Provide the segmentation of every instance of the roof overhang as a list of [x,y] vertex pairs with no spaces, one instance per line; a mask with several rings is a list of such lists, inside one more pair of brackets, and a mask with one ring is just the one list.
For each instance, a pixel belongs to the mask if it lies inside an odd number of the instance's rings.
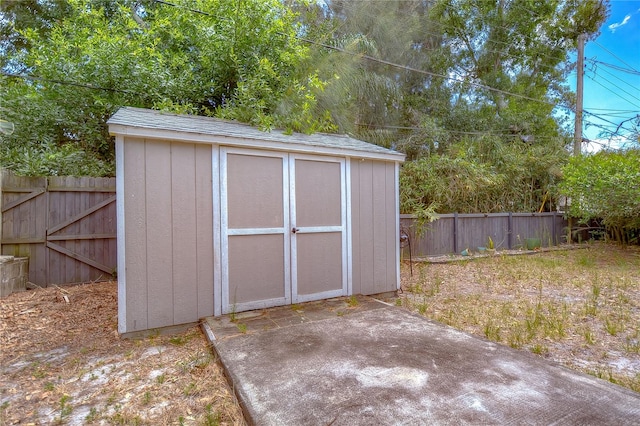
[[118,110],[107,122],[110,134],[116,136],[175,141],[189,143],[210,144],[301,153],[330,155],[356,158],[402,162],[406,159],[404,154],[343,135],[331,134],[314,134],[310,135],[297,133],[289,134],[276,130],[265,132],[249,125],[208,117],[174,114],[139,108],[124,107]]

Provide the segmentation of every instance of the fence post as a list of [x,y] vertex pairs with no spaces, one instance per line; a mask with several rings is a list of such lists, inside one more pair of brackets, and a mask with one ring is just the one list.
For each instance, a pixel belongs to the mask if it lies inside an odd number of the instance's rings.
[[508,224],[507,241],[507,245],[509,250],[511,250],[513,245],[512,239],[513,231],[513,221],[512,212],[509,212],[508,217]]
[[458,213],[456,213],[458,212],[454,213],[453,231],[454,247],[454,253],[458,253]]

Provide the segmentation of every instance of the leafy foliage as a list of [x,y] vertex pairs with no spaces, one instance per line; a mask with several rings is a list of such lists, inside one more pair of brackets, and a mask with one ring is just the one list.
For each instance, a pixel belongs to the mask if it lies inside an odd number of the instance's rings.
[[472,139],[453,144],[446,154],[435,154],[404,164],[400,176],[401,198],[401,212],[406,213],[416,212],[433,205],[439,213],[454,213],[521,211],[533,211],[544,210],[549,199],[548,192],[558,181],[561,168],[567,157],[562,140],[556,141],[555,150],[551,144],[539,146],[528,146],[524,143],[510,144],[503,143],[499,138],[492,138],[487,136],[479,142]]
[[596,35],[608,12],[606,1],[528,0],[481,2],[470,0],[404,1],[332,0],[327,2],[263,0],[173,0],[174,5],[148,0],[29,0],[2,3],[0,25],[3,57],[0,65],[6,74],[27,73],[36,79],[0,77],[1,119],[15,123],[13,135],[0,135],[0,164],[28,174],[113,174],[114,149],[105,122],[119,106],[128,105],[241,120],[267,130],[277,127],[300,132],[336,131],[407,153],[407,161],[401,172],[401,211],[430,219],[434,213],[459,212],[533,211],[553,209],[548,192],[556,185],[567,156],[569,124],[555,106],[572,104],[573,96],[564,82],[572,67],[568,56],[575,49],[577,34]]
[[625,151],[602,151],[592,155],[572,158],[563,169],[563,180],[558,186],[560,193],[572,198],[568,213],[573,216],[579,218],[585,222],[591,219],[602,219],[603,224],[608,228],[613,238],[622,242],[626,242],[633,231],[637,232],[640,228],[640,149],[632,149]]
[[[15,134],[1,136],[2,165],[36,173],[45,169],[52,173],[85,173],[88,166],[93,169],[91,174],[113,174],[114,148],[105,121],[121,106],[125,105],[235,118],[268,128],[274,125],[301,132],[332,129],[327,117],[314,111],[315,92],[323,89],[323,83],[312,75],[298,76],[299,62],[307,56],[309,50],[295,38],[296,28],[293,14],[277,0],[233,2],[218,0],[180,1],[173,2],[205,13],[153,2],[104,2],[88,0],[70,0],[64,4],[69,15],[48,22],[46,31],[29,21],[15,19],[14,24],[24,23],[25,27],[16,29],[20,43],[12,49],[4,70],[24,69],[38,79],[2,77],[3,118],[15,124]],[[85,167],[77,168],[61,160],[74,150],[89,161]],[[45,168],[25,164],[39,155],[44,155]],[[58,162],[45,160],[57,151]]]
[[[329,110],[339,129],[367,141],[397,149],[408,155],[401,173],[402,212],[428,216],[432,212],[456,212],[535,211],[554,208],[547,192],[558,181],[560,169],[568,157],[565,146],[570,142],[568,120],[556,111],[556,105],[572,105],[573,96],[564,82],[571,69],[569,54],[575,49],[577,34],[585,32],[594,37],[607,14],[606,3],[594,0],[578,3],[569,1],[533,2],[524,0],[487,2],[464,0],[440,0],[435,2],[371,1],[328,1],[316,13],[305,15],[309,37],[335,47],[331,52],[323,46],[313,47],[311,57],[316,62],[321,78],[327,82],[326,90],[319,97],[319,102]],[[316,25],[319,15],[324,19],[322,26]]]

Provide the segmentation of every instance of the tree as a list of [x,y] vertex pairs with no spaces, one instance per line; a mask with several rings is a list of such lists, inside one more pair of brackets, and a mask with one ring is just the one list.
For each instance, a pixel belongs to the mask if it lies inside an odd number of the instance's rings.
[[640,242],[640,149],[635,148],[624,151],[601,151],[595,154],[578,157],[573,157],[563,169],[563,179],[558,188],[559,193],[570,198],[571,203],[567,213],[585,223],[593,219],[601,220],[611,237],[615,240],[625,243],[633,241]]
[[[8,53],[2,85],[3,111],[2,118],[15,124],[15,134],[1,136],[2,163],[29,173],[75,174],[87,172],[86,167],[78,170],[58,160],[70,153],[79,158],[86,158],[88,166],[97,168],[92,174],[113,174],[113,144],[105,122],[118,107],[125,105],[240,119],[267,128],[273,125],[299,131],[331,129],[331,123],[313,109],[315,93],[322,90],[322,82],[312,74],[299,76],[298,66],[308,53],[308,49],[296,39],[296,27],[293,14],[277,0],[232,2],[220,0],[175,1],[177,7],[154,2],[70,0],[63,5],[70,11],[68,17],[55,19],[46,31],[32,25],[16,29],[21,41]],[[26,70],[30,77],[15,73],[16,69]],[[34,163],[32,159],[39,156],[45,161]],[[286,103],[293,104],[296,108],[282,108]],[[22,21],[15,17],[14,28]],[[41,164],[36,170],[31,164]]]

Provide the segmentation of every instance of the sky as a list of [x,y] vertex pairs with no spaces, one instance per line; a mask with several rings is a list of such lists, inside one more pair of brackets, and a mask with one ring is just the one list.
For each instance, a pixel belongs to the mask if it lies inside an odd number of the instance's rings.
[[[586,112],[584,119],[583,137],[599,142],[586,147],[589,150],[598,149],[597,144],[608,144],[614,147],[630,141],[624,137],[610,140],[600,138],[601,129],[595,125],[603,126],[610,130],[615,131],[618,124],[625,120],[635,117],[640,113],[640,0],[612,0],[609,17],[601,29],[601,33],[597,39],[587,42],[585,46],[584,108]],[[572,77],[571,87],[575,90],[575,72]],[[630,128],[630,122],[622,124],[622,128]],[[620,70],[615,68],[621,68],[630,72]],[[594,117],[591,113],[601,117]]]

